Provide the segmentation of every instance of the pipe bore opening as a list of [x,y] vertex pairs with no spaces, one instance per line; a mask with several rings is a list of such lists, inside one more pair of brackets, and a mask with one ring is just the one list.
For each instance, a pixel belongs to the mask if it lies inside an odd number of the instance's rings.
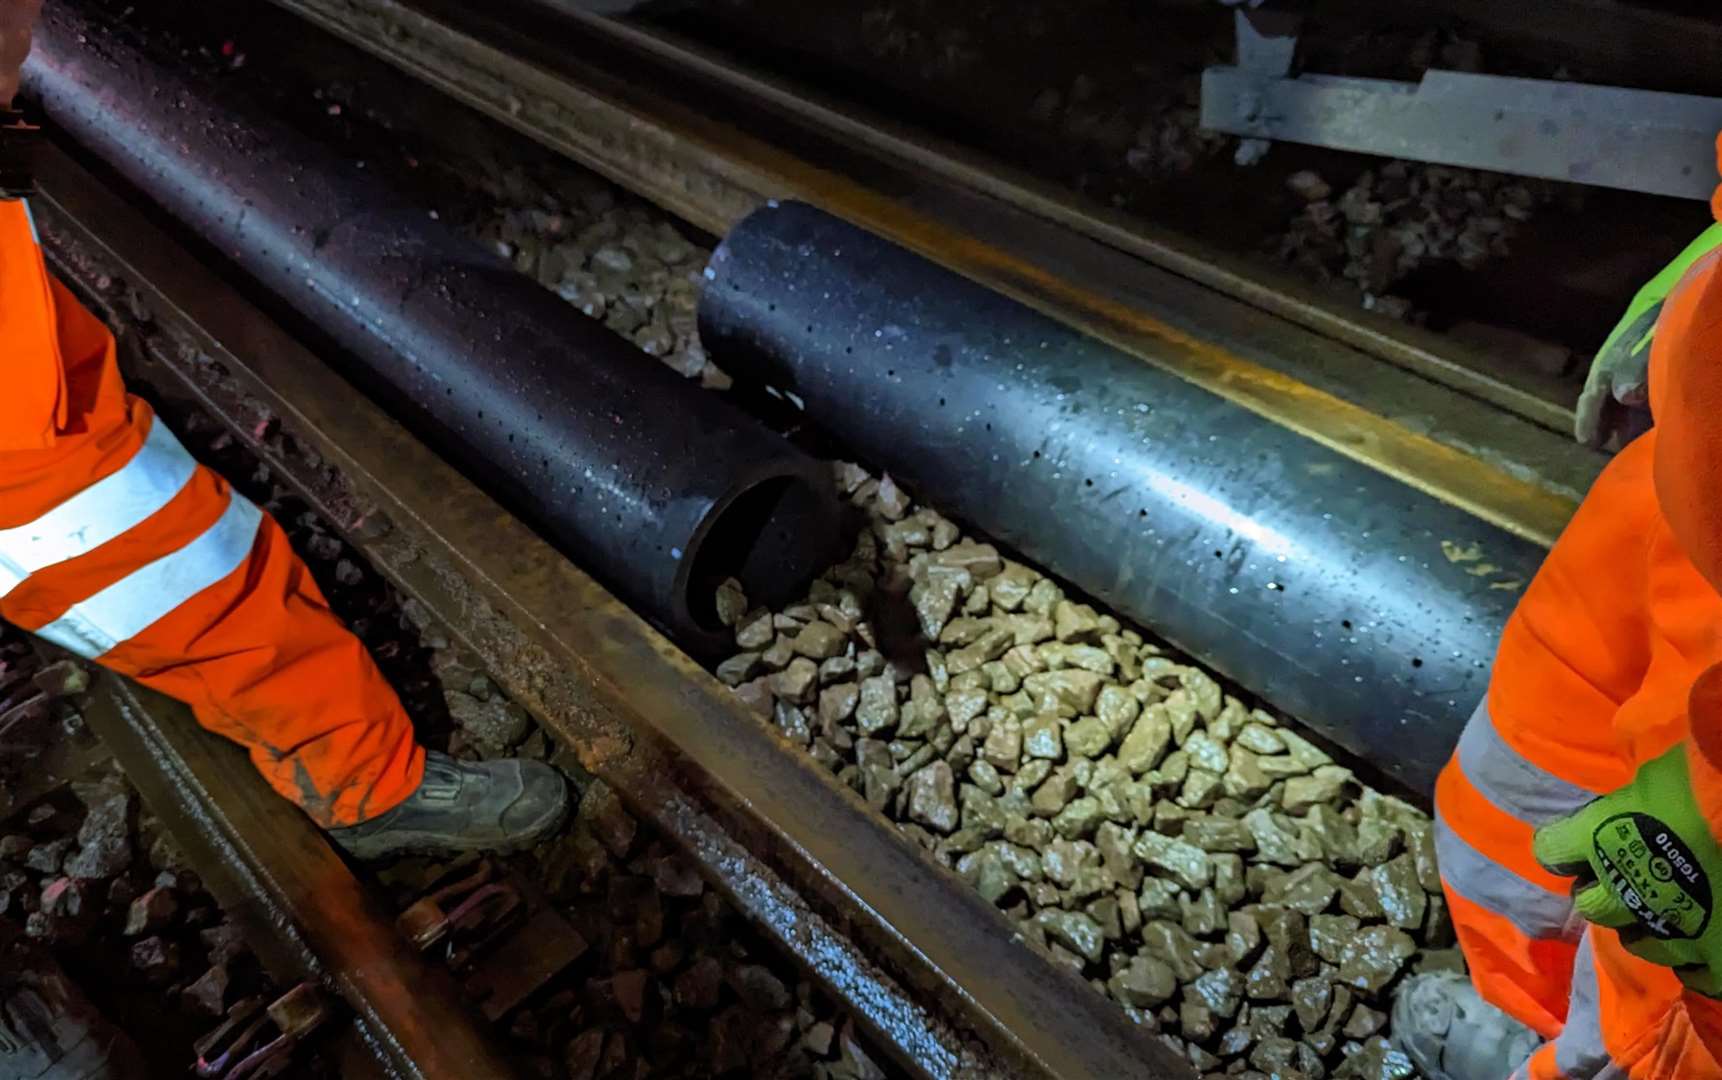
[[838,520],[835,496],[801,475],[773,476],[746,489],[720,510],[696,549],[687,582],[686,609],[697,628],[708,633],[721,634],[727,630],[718,618],[715,600],[718,587],[732,576],[741,583],[752,605],[776,607],[794,600],[837,556]]

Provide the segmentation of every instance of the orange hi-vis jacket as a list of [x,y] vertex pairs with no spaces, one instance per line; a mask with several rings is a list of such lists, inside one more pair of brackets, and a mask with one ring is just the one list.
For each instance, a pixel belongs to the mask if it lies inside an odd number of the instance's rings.
[[1627,446],[1602,473],[1528,589],[1504,631],[1489,688],[1437,785],[1437,848],[1446,892],[1473,978],[1484,995],[1550,1039],[1519,1075],[1539,1079],[1722,1080],[1722,1003],[1686,991],[1673,972],[1627,953],[1615,932],[1577,920],[1569,896],[1571,881],[1545,872],[1532,857],[1533,830],[1628,782],[1642,763],[1684,743],[1697,799],[1717,835],[1722,836],[1722,515],[1722,254],[1722,249],[1696,262],[1664,304],[1651,346],[1650,393],[1656,428]]
[[46,270],[25,202],[0,200],[0,567],[0,617],[192,706],[201,724],[244,745],[270,784],[325,826],[349,825],[389,810],[417,789],[424,756],[399,701],[359,641],[334,616],[279,525],[210,470],[197,464],[145,402],[128,394],[120,379],[113,336]]

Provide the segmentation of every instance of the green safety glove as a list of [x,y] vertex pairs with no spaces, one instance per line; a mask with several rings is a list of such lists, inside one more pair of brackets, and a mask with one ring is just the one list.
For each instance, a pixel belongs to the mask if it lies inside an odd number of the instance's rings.
[[1672,968],[1690,990],[1722,999],[1722,920],[1713,918],[1714,885],[1722,886],[1722,850],[1694,800],[1684,745],[1680,745],[1642,766],[1631,783],[1590,803],[1572,815],[1537,829],[1532,847],[1537,861],[1553,874],[1576,877],[1574,900],[1576,911],[1591,923],[1620,930],[1623,946],[1650,963]]
[[1586,445],[1602,447],[1616,434],[1626,432],[1630,409],[1646,405],[1650,346],[1663,303],[1694,262],[1722,244],[1722,223],[1711,225],[1635,295],[1626,312],[1597,353],[1575,410],[1575,438]]

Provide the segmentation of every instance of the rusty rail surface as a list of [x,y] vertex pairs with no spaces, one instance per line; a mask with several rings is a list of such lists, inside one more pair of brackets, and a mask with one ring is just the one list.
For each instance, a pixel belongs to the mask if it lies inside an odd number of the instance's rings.
[[[1021,945],[1011,921],[872,811],[854,792],[787,745],[719,683],[355,391],[223,281],[68,159],[53,153],[42,163],[39,217],[55,265],[101,304],[127,303],[150,313],[142,338],[146,358],[129,376],[164,393],[194,397],[355,543],[382,573],[426,607],[483,660],[499,684],[643,816],[681,843],[716,887],[811,973],[906,1071],[922,1078],[1188,1078],[1189,1067],[1081,980]],[[259,406],[273,414],[304,456],[285,455],[259,441],[254,417]]]
[[1543,544],[1553,541],[1605,459],[1567,437],[1568,412],[1538,407],[1535,396],[1477,376],[1461,363],[1432,352],[1433,337],[1386,365],[1389,349],[1373,319],[1336,324],[1339,308],[1317,319],[1319,303],[1214,254],[1135,235],[1117,220],[925,139],[910,140],[822,106],[792,105],[800,95],[731,69],[680,44],[528,0],[476,8],[443,0],[274,0],[281,5],[699,226],[718,234],[768,198],[806,200],[1336,450],[1515,533]]
[[[449,973],[426,962],[395,930],[393,919],[364,888],[310,820],[287,809],[238,747],[205,732],[186,707],[112,676],[102,676],[83,716],[118,760],[153,812],[169,827],[211,893],[238,922],[263,963],[279,980],[317,980],[341,995],[353,1012],[354,1033],[387,1075],[407,1080],[515,1076],[480,1032]],[[364,1076],[365,1061],[347,1046],[342,1075]]]

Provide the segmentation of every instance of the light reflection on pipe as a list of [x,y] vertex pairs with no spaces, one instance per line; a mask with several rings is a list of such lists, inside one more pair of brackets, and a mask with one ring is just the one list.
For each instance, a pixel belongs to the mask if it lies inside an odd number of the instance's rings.
[[1144,482],[1155,492],[1190,508],[1196,513],[1254,542],[1270,554],[1287,560],[1299,552],[1298,545],[1284,534],[1241,513],[1206,492],[1162,472],[1144,469]]

